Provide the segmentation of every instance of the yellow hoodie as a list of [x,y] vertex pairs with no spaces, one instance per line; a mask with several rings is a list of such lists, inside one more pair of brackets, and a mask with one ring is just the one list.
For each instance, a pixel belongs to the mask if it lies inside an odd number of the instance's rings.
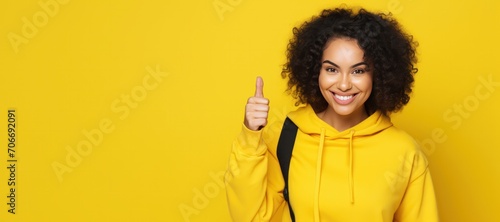
[[[310,106],[305,106],[287,115],[299,128],[296,139],[289,170],[289,186],[290,202],[293,207],[296,221],[300,222],[311,221],[334,221],[387,222],[392,221],[411,222],[415,221],[430,222],[438,221],[437,207],[431,178],[428,168],[428,162],[416,143],[409,135],[393,126],[389,118],[377,112],[352,128],[339,132],[318,117]],[[242,131],[234,142],[229,162],[229,167],[225,177],[230,214],[234,221],[240,222],[255,221],[291,221],[288,205],[283,196],[284,182],[276,153],[277,145],[283,122],[276,122],[259,131],[252,131],[243,126]]]

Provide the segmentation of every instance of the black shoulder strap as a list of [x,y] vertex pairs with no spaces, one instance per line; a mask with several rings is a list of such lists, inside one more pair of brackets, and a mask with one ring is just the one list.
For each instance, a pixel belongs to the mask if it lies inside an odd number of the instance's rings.
[[290,201],[289,202],[288,182],[289,168],[293,149],[298,129],[298,127],[287,117],[284,123],[280,136],[278,143],[277,150],[277,154],[283,176],[285,184],[283,194],[285,199],[288,203],[291,217],[292,221],[295,221],[295,218]]

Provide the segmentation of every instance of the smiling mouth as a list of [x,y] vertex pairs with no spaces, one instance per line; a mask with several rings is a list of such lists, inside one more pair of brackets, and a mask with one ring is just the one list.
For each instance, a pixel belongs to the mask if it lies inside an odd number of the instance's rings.
[[337,104],[343,105],[347,105],[353,102],[356,97],[358,93],[356,93],[349,95],[340,95],[334,92],[330,92],[333,94],[333,97]]
[[345,101],[350,99],[355,95],[343,96],[339,95],[334,93],[334,96],[338,99],[342,101]]

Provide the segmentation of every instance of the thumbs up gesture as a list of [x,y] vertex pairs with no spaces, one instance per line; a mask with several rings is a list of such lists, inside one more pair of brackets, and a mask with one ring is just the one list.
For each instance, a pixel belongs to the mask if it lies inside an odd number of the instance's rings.
[[255,131],[259,130],[267,124],[267,120],[269,109],[269,99],[264,98],[263,91],[263,81],[261,77],[257,77],[256,82],[256,88],[254,96],[249,98],[246,105],[245,112],[245,116],[244,123],[247,128]]

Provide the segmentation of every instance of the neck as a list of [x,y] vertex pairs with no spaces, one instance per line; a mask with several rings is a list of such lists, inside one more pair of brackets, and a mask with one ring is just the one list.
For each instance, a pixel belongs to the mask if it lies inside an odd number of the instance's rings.
[[328,107],[326,110],[319,113],[317,113],[317,116],[325,122],[327,123],[340,132],[350,128],[358,124],[364,120],[368,117],[368,115],[365,109],[361,109],[349,115],[340,115],[335,112],[332,108]]

